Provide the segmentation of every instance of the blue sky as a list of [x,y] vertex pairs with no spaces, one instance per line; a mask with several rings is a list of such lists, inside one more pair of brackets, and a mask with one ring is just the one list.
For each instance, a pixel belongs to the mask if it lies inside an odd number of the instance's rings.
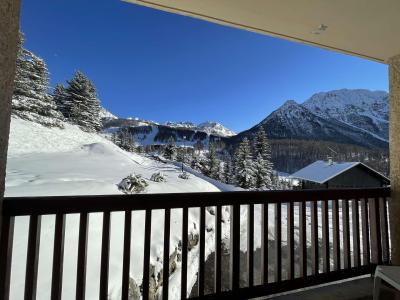
[[75,70],[82,70],[94,83],[103,106],[120,117],[134,116],[157,121],[191,121],[196,123],[208,120],[215,120],[236,131],[245,130],[259,122],[289,98],[301,103],[316,92],[344,88],[364,88],[374,90],[387,90],[387,69],[385,65],[369,61],[274,38],[138,6],[115,0],[92,1],[88,0],[23,0],[20,26],[26,37],[25,46],[46,60],[51,74],[51,85],[65,81],[71,77]]

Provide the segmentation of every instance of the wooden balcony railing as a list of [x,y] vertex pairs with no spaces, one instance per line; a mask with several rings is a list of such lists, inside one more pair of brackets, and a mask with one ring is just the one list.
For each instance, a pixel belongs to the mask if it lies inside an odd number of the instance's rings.
[[[43,215],[55,214],[55,228],[51,290],[51,299],[61,299],[64,253],[65,220],[67,214],[80,213],[76,289],[76,299],[85,299],[85,289],[88,236],[88,213],[99,212],[103,214],[100,279],[100,299],[107,299],[108,292],[110,235],[110,213],[121,211],[125,213],[122,272],[122,299],[128,299],[129,285],[129,270],[131,255],[131,233],[132,211],[145,210],[142,296],[144,300],[149,298],[149,276],[152,210],[163,209],[165,213],[164,240],[163,278],[169,278],[169,248],[171,209],[182,209],[181,299],[187,299],[188,229],[188,208],[200,208],[199,229],[199,245],[198,298],[230,298],[234,296],[242,299],[266,295],[369,273],[376,264],[389,263],[390,258],[387,202],[391,191],[387,188],[366,189],[339,189],[288,191],[170,194],[150,194],[103,196],[36,197],[6,198],[4,202],[0,255],[0,299],[9,299],[11,265],[12,259],[20,259],[13,255],[14,226],[15,216],[30,216],[25,281],[25,299],[35,299],[37,282],[41,221]],[[205,295],[205,252],[206,207],[215,207],[215,244],[214,293]],[[223,206],[230,206],[230,270],[221,270],[221,211]],[[240,206],[247,206],[247,287],[240,285],[240,241]],[[255,205],[261,209],[261,284],[254,284],[254,243]],[[268,208],[274,206],[274,228],[275,246],[274,253],[269,253],[268,242]],[[287,229],[287,263],[282,264],[282,227]],[[222,290],[221,272],[230,272],[230,290]],[[268,255],[274,255],[274,281],[268,278]],[[308,245],[307,240],[311,240],[311,274],[306,270],[310,267],[307,259]],[[168,299],[168,280],[163,280],[162,299]],[[286,226],[282,226],[282,212],[286,208]],[[319,220],[322,228],[321,244],[318,236]],[[294,226],[294,217],[298,218],[298,228]],[[299,232],[299,239],[295,240],[294,230]],[[308,236],[307,226],[311,226],[311,236]],[[282,278],[282,267],[288,276]],[[310,216],[311,224],[307,224],[307,215]],[[294,209],[299,212],[295,216]]]

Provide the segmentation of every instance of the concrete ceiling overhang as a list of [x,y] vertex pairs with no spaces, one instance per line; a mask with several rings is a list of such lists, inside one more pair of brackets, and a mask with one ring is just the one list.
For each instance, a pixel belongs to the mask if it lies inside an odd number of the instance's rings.
[[384,63],[390,58],[400,54],[400,0],[125,0],[128,2],[195,18],[285,39],[360,57]]

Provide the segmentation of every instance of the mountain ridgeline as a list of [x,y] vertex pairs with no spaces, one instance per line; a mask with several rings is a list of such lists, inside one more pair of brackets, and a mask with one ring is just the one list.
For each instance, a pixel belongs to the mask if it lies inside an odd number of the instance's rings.
[[182,146],[193,146],[200,150],[208,148],[209,143],[216,143],[222,141],[227,143],[229,141],[229,137],[235,135],[234,132],[215,122],[206,122],[196,125],[190,122],[178,122],[180,123],[166,122],[165,124],[161,124],[151,121],[141,120],[137,118],[122,119],[120,118],[103,118],[104,131],[108,133],[112,133],[123,127],[128,128],[129,132],[133,135],[135,142],[143,146],[154,145],[162,145],[167,144],[170,137],[173,137],[175,143]]
[[134,119],[105,118],[103,122],[105,132],[112,132],[121,127],[128,127],[136,142],[143,145],[166,144],[171,135],[178,145],[196,146],[200,149],[207,149],[210,142],[222,142],[227,150],[233,151],[245,137],[253,140],[261,126],[264,130],[272,146],[272,160],[277,170],[290,173],[318,159],[326,159],[328,155],[339,161],[364,161],[387,175],[388,163],[388,94],[383,91],[355,90],[343,89],[333,91],[317,93],[301,104],[289,100],[259,123],[251,128],[237,134],[214,122],[207,122],[196,126],[189,122],[159,124],[154,122]]
[[272,160],[277,170],[291,173],[318,159],[325,159],[331,155],[335,161],[362,161],[384,173],[388,174],[388,93],[381,91],[358,90],[343,89],[327,92],[317,93],[300,105],[292,100],[288,100],[280,107],[255,126],[231,138],[232,144],[236,145],[245,137],[252,139],[257,133],[262,126],[271,142],[272,150]]
[[271,139],[281,139],[314,140],[355,145],[368,148],[379,148],[386,149],[388,146],[388,100],[386,92],[374,92],[363,90],[341,90],[316,94],[301,105],[292,100],[287,101],[279,108],[258,124],[248,130],[242,132],[232,139],[239,140],[246,136],[251,137],[257,133],[260,126],[263,127],[267,135]]

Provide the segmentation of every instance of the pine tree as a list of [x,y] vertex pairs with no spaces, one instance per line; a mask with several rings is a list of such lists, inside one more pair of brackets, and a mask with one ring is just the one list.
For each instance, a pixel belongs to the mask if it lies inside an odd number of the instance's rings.
[[208,152],[206,156],[206,165],[207,167],[205,176],[206,175],[212,178],[217,179],[219,178],[219,173],[220,163],[217,157],[215,144],[211,143],[210,142]]
[[260,127],[256,138],[255,145],[255,156],[256,158],[253,165],[254,171],[255,183],[255,188],[260,190],[271,189],[274,187],[272,179],[273,171],[273,165],[271,162],[271,148],[267,141],[265,132],[261,126]]
[[259,153],[256,158],[256,159],[253,164],[254,178],[254,187],[259,190],[271,189],[272,183],[270,175],[267,170],[266,166],[266,162],[261,154]]
[[164,157],[168,159],[174,159],[176,155],[176,150],[175,141],[173,137],[171,135],[168,140],[168,144],[166,146],[164,150]]
[[21,118],[39,123],[43,125],[62,127],[61,119],[63,119],[61,114],[58,110],[52,98],[48,93],[49,83],[49,75],[47,67],[44,60],[22,47],[23,42],[24,40],[21,32],[20,36],[16,64],[16,74],[14,82],[14,90],[12,100],[12,113]]
[[176,159],[179,163],[180,162],[184,163],[185,161],[185,153],[183,148],[177,148],[177,152]]
[[69,113],[71,105],[67,101],[67,95],[65,87],[62,84],[58,83],[55,87],[53,91],[53,99],[56,105],[58,110],[62,113],[65,118],[70,118]]
[[195,170],[202,171],[203,166],[202,165],[201,160],[197,154],[193,153],[192,156],[192,158],[190,164],[191,168]]
[[95,88],[92,82],[81,72],[77,71],[72,79],[68,81],[68,86],[66,90],[66,96],[64,99],[65,113],[69,118],[70,121],[89,131],[98,131],[101,129],[100,110],[100,104],[96,94]]
[[131,152],[135,151],[135,147],[134,140],[132,134],[129,130],[129,128],[121,128],[116,132],[112,135],[111,139],[116,145],[125,150]]
[[218,162],[217,171],[213,178],[221,182],[225,182],[224,167],[222,163],[221,165],[221,161],[218,160]]
[[236,175],[235,173],[236,181],[237,185],[241,187],[246,189],[250,189],[254,187],[254,175],[252,158],[250,145],[248,139],[244,138],[240,144],[235,156],[235,167]]
[[223,168],[223,172],[224,182],[228,184],[233,184],[235,180],[233,171],[233,167],[232,162],[230,156],[229,158],[225,160]]

